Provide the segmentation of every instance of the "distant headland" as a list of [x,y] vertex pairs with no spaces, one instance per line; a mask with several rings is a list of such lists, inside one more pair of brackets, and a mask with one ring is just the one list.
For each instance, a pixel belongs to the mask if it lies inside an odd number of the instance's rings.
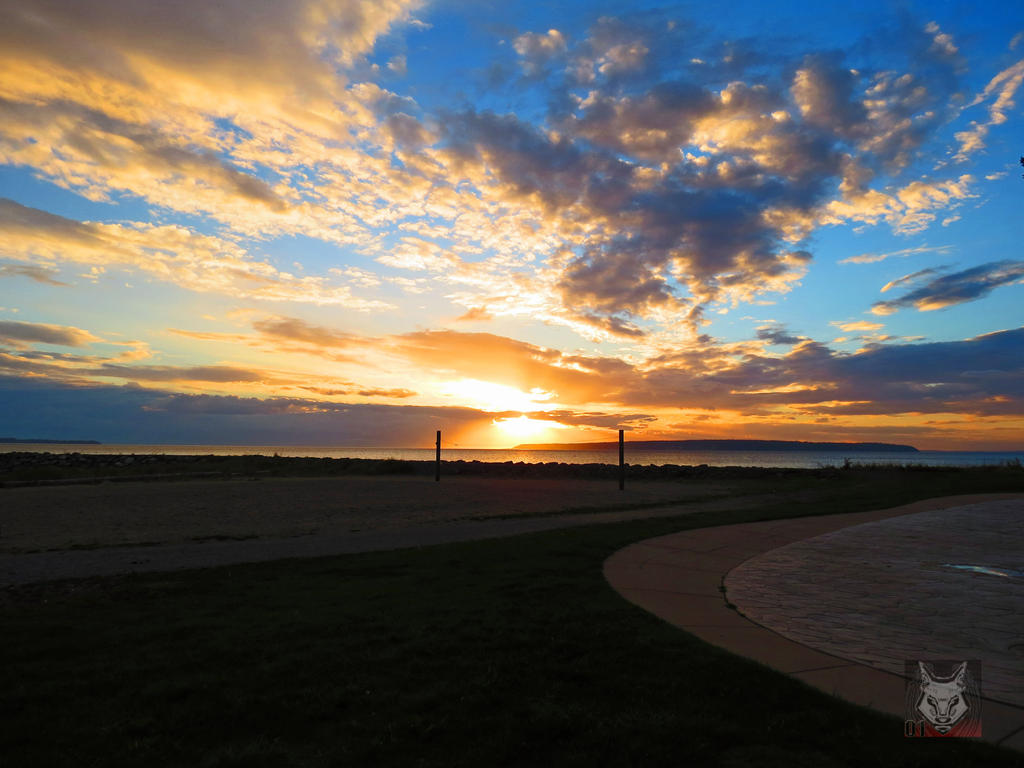
[[82,445],[98,445],[103,444],[98,441],[92,440],[49,439],[40,439],[32,438],[28,439],[9,437],[0,437],[0,444],[59,444]]
[[[818,451],[863,452],[891,452],[918,453],[918,448],[908,445],[881,443],[843,443],[761,440],[727,439],[711,439],[707,440],[666,440],[628,441],[629,448],[653,451]],[[599,451],[615,449],[619,443],[612,441],[606,442],[521,444],[514,447],[518,450],[556,450]]]

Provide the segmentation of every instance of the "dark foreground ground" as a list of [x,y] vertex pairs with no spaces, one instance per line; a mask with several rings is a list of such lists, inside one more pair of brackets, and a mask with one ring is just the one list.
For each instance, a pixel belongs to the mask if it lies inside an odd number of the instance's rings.
[[[626,603],[602,580],[601,564],[613,551],[640,539],[686,528],[754,520],[883,508],[926,497],[979,492],[1024,491],[1024,472],[1014,468],[918,470],[873,468],[715,478],[718,499],[751,493],[751,483],[774,485],[761,506],[417,549],[7,588],[0,614],[0,753],[4,766],[81,765],[767,765],[771,766],[950,765],[967,766],[1024,765],[1022,756],[977,743],[904,739],[902,722],[828,697],[782,675],[703,643]],[[34,489],[0,489],[0,506],[9,492]],[[691,492],[680,475],[679,494]]]

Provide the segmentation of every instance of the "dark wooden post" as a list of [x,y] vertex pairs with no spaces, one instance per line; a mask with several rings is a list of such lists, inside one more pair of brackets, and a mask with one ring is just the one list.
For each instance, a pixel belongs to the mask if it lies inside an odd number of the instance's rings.
[[624,466],[624,430],[620,428],[618,432],[619,440],[619,489],[624,490],[625,471]]
[[435,481],[440,481],[441,457],[441,431],[437,429],[436,436],[436,450],[435,473]]

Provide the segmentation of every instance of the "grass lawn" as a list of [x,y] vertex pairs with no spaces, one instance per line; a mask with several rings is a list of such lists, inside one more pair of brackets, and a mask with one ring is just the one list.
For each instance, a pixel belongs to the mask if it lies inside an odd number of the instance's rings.
[[970,470],[854,469],[827,481],[809,479],[799,497],[757,509],[604,525],[465,544],[8,589],[0,613],[0,765],[13,766],[541,765],[906,766],[1024,766],[1024,757],[983,743],[903,739],[899,720],[841,702],[760,665],[718,650],[627,603],[602,580],[601,564],[608,555],[633,541],[682,529],[754,520],[883,508],[931,496],[988,491],[1024,491],[1024,471],[1005,468]]

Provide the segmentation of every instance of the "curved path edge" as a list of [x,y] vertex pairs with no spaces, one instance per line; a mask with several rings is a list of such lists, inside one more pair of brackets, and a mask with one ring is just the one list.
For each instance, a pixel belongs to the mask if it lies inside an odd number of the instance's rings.
[[[784,519],[689,530],[637,542],[612,554],[603,564],[604,579],[626,600],[708,642],[761,663],[850,702],[903,718],[905,680],[902,676],[822,652],[786,638],[744,617],[727,603],[722,584],[729,571],[749,559],[780,546],[858,524],[899,516],[995,500],[1024,498],[1023,494],[974,494],[924,500],[886,510]],[[983,711],[983,739],[1024,752],[1024,709],[986,699]]]

